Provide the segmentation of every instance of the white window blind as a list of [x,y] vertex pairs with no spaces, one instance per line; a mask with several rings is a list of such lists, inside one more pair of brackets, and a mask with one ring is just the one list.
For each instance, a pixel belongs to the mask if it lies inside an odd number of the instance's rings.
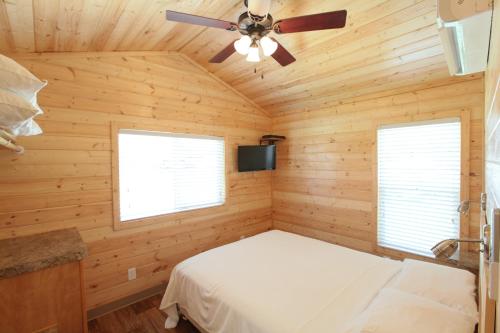
[[225,150],[223,138],[171,134],[165,133],[128,130],[120,130],[118,135],[119,157],[120,221],[124,221],[194,209],[222,205],[225,201]]
[[378,130],[378,244],[382,246],[428,256],[432,256],[431,247],[441,240],[459,237],[460,218],[457,208],[460,200],[461,136],[459,119],[450,119],[445,121],[420,123],[389,127],[383,127]]

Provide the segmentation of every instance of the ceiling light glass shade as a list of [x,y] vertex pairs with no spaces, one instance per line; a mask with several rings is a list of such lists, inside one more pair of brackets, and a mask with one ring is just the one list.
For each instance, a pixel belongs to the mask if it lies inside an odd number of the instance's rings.
[[278,47],[278,43],[274,41],[270,38],[266,36],[262,38],[261,37],[260,44],[262,48],[263,52],[263,54],[266,56],[270,56],[276,51]]
[[248,53],[248,55],[246,59],[249,62],[258,62],[260,61],[259,48],[257,44],[256,43],[250,47]]
[[249,49],[252,43],[252,39],[249,36],[245,35],[238,40],[234,42],[234,46],[237,52],[242,55],[247,55],[249,51]]

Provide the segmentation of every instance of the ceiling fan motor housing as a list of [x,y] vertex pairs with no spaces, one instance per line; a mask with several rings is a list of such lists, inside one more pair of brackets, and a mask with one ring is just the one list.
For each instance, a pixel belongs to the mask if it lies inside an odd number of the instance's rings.
[[239,32],[243,35],[248,35],[253,38],[258,39],[266,35],[272,30],[273,24],[273,17],[269,14],[261,19],[260,21],[256,21],[254,18],[250,17],[249,12],[244,12],[246,13],[241,14],[238,20],[238,28]]

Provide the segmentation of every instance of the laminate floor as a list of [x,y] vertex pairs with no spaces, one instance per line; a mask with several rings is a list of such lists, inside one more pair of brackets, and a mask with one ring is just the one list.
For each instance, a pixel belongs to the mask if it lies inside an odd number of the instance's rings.
[[126,307],[88,322],[89,333],[155,333],[159,332],[166,333],[199,333],[199,331],[188,322],[184,320],[180,320],[179,325],[174,329],[168,330],[164,328],[164,323],[167,316],[158,309],[161,299],[161,295],[157,295]]

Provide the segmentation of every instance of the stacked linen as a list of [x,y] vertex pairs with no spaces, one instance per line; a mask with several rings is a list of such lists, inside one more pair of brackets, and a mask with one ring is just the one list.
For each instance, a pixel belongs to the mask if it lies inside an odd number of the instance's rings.
[[47,83],[38,79],[26,69],[10,58],[0,55],[0,128],[9,132],[15,136],[25,136],[41,134],[43,132],[33,119],[34,117],[43,113],[37,102],[37,94]]
[[473,333],[478,317],[477,306],[475,300],[475,277],[472,273],[454,268],[407,259],[403,264],[403,269],[386,287],[382,289],[365,311],[359,316],[348,324],[345,333],[440,333]]

